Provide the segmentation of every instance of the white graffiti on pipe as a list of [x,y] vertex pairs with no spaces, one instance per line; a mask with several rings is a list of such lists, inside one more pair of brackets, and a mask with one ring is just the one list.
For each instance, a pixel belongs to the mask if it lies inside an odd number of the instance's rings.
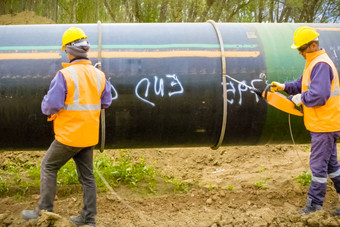
[[[238,84],[236,90],[235,85],[237,83],[235,83],[232,81],[226,83],[227,87],[227,98],[228,96],[227,102],[233,105],[234,101],[237,101],[236,97],[236,93],[238,90],[238,98],[239,96],[238,103],[240,105],[242,105],[243,97],[243,93],[248,91],[249,89],[250,91],[250,92],[254,94],[256,103],[259,102],[259,98],[257,94],[252,90],[241,84]],[[256,88],[255,83],[263,83],[263,80],[261,79],[255,79],[250,82],[250,83],[252,87]],[[245,84],[247,84],[245,80],[241,81],[239,81]]]
[[[263,84],[264,80],[262,79],[255,79],[251,81],[251,86],[255,88],[257,87],[253,84],[255,84],[257,82],[261,84]],[[259,97],[258,96],[252,89],[251,92],[252,93],[254,94],[256,98],[256,102],[260,101],[259,100]]]
[[145,93],[144,97],[147,98],[149,93],[150,82],[148,78],[143,78],[143,79],[139,81],[135,88],[135,93],[136,97],[143,101],[144,102],[149,104],[153,106],[155,106],[155,104],[151,102],[146,99],[142,98],[138,93],[138,89],[141,84],[145,81],[146,82],[146,86]]
[[[135,88],[135,94],[137,98],[146,103],[152,106],[155,106],[155,103],[152,102],[147,99],[149,95],[149,89],[151,85],[150,79],[148,78],[142,78],[137,84]],[[166,75],[165,77],[171,80],[170,85],[174,90],[169,91],[167,94],[170,97],[174,95],[179,95],[184,93],[184,89],[180,81],[176,75],[172,74],[173,75]],[[164,85],[165,81],[166,80],[162,78],[158,78],[158,76],[154,76],[154,81],[153,92],[158,96],[164,97],[165,91]],[[142,97],[141,89],[143,84],[145,84],[145,88],[144,97]]]
[[163,98],[164,94],[164,80],[161,78],[159,81],[159,87],[157,91],[157,85],[158,77],[156,76],[154,76],[154,90],[156,95],[162,94],[161,95]]
[[172,81],[171,82],[171,86],[173,87],[177,85],[180,87],[180,90],[172,92],[170,92],[168,93],[169,97],[173,96],[171,95],[182,94],[184,91],[183,87],[175,74],[172,75],[166,75],[167,78],[171,78],[174,80]]

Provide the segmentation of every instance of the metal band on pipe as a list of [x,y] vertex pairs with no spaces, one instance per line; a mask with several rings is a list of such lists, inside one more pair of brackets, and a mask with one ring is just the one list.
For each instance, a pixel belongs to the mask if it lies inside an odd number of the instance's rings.
[[[101,23],[99,20],[97,24],[98,30],[98,59],[97,68],[101,70],[102,66],[101,64],[102,56],[101,58],[102,48],[102,32]],[[105,126],[106,128],[105,121],[105,109],[101,109],[101,113],[100,115],[101,121],[100,119],[101,125],[101,139],[100,148],[100,152],[103,152],[105,147]]]
[[225,134],[226,127],[227,121],[227,102],[226,75],[226,62],[225,58],[224,45],[222,37],[219,29],[217,24],[212,20],[208,20],[209,23],[212,24],[215,30],[219,41],[221,52],[222,71],[222,75],[223,95],[223,117],[220,135],[218,142],[213,146],[210,148],[214,149],[218,149],[221,144],[222,144]]

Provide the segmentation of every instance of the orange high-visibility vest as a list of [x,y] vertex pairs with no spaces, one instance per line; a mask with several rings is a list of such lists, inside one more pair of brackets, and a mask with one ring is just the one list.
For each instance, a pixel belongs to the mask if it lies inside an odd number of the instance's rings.
[[332,61],[324,50],[321,50],[316,52],[307,54],[307,59],[302,79],[302,92],[308,91],[310,86],[311,80],[311,74],[312,70],[317,63],[324,62],[328,64],[331,68],[333,72],[333,79],[331,83],[331,91],[330,96],[325,105],[321,106],[307,107],[303,104],[304,116],[304,122],[305,126],[309,131],[314,132],[327,132],[340,131],[340,97],[339,80],[339,76],[337,70]]
[[60,70],[65,79],[67,88],[67,93],[64,106],[58,113],[54,121],[54,125],[55,139],[59,142],[66,145],[74,147],[85,147],[97,145],[99,138],[99,121],[101,106],[101,95],[105,87],[105,76],[103,72],[92,66],[90,61],[85,60],[73,63],[63,63],[64,69]]

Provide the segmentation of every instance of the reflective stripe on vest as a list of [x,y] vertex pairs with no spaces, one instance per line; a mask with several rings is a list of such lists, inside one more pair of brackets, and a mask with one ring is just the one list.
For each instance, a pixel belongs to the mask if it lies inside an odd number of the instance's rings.
[[[66,110],[75,111],[79,111],[96,110],[100,110],[101,108],[101,104],[95,105],[80,105],[79,102],[79,85],[78,78],[74,69],[72,66],[69,66],[68,69],[73,79],[75,88],[73,100],[73,105],[66,105],[66,103],[62,109]],[[98,92],[100,96],[101,90],[101,78],[100,73],[98,69],[95,69],[97,73],[97,81],[98,81],[97,86]]]
[[[334,91],[331,91],[330,96],[330,97],[334,97],[335,96],[340,95],[340,89],[337,82],[340,79],[338,78],[337,77],[336,73],[333,72],[333,79],[335,83]],[[323,62],[323,61],[328,64],[328,59],[321,55],[319,56],[313,60],[310,64],[312,64],[315,62],[313,61]],[[310,87],[310,80],[307,80],[307,84],[306,85],[309,91]],[[330,67],[332,68],[331,65]]]

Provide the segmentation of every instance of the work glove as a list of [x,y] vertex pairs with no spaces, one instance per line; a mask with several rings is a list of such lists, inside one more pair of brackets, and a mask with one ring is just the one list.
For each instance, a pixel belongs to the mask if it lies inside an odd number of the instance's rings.
[[280,83],[275,81],[274,81],[270,84],[274,85],[270,88],[271,92],[275,92],[282,91],[285,89],[285,84]]
[[292,96],[291,102],[292,100],[296,106],[301,106],[302,105],[301,94],[299,94]]

